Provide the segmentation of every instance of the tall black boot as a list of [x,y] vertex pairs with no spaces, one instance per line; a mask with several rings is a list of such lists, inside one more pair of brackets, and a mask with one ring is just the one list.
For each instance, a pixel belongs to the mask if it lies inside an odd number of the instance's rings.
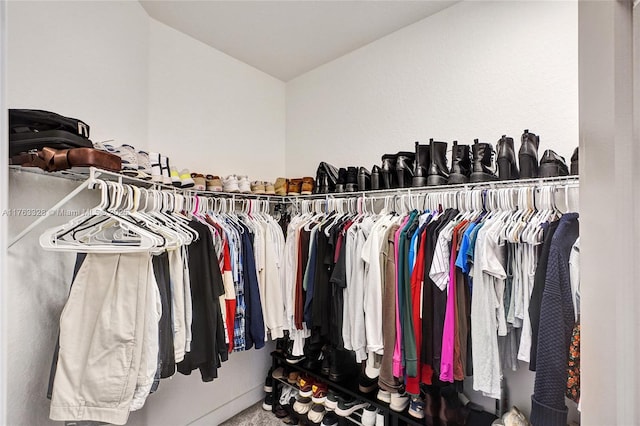
[[538,177],[538,159],[539,137],[533,133],[530,133],[528,129],[525,129],[521,139],[521,146],[519,151],[520,177],[524,179]]
[[442,185],[446,185],[449,175],[449,171],[447,165],[446,155],[447,147],[447,143],[435,141],[431,138],[430,143],[430,163],[428,172],[427,183],[428,186]]
[[473,170],[470,176],[470,182],[474,183],[498,180],[498,178],[495,174],[492,159],[494,153],[493,148],[490,143],[479,143],[476,138],[472,149],[473,153]]
[[397,156],[394,154],[384,154],[382,157],[382,166],[380,171],[381,179],[380,185],[380,189],[392,189],[397,187],[396,176],[396,162]]
[[398,186],[400,188],[406,188],[411,186],[413,175],[413,166],[414,162],[415,154],[411,152],[398,152],[396,155],[396,170]]
[[430,161],[430,149],[429,145],[420,145],[417,140],[415,143],[415,154],[414,175],[412,181],[412,187],[422,187],[427,185],[427,181],[428,169]]
[[453,141],[452,156],[452,164],[448,180],[448,184],[461,184],[468,183],[471,170],[471,162],[469,145],[458,145],[457,141]]
[[348,167],[347,171],[345,188],[345,192],[354,192],[358,190],[358,167]]
[[498,174],[500,180],[510,180],[519,178],[519,174],[517,165],[513,138],[503,135],[497,144],[497,154]]
[[579,149],[580,148],[576,147],[571,157],[570,174],[573,175],[578,175],[579,173]]
[[330,362],[330,368],[329,379],[333,381],[338,382],[354,376],[358,373],[357,365],[354,352],[346,350],[340,350],[336,349],[333,353]]
[[539,173],[540,177],[550,177],[567,176],[569,172],[564,158],[552,150],[546,150],[543,155],[540,161]]
[[364,167],[360,167],[358,170],[358,191],[363,191],[370,190],[371,188],[371,173]]
[[379,166],[375,165],[372,167],[371,176],[371,189],[373,190],[377,190],[381,189],[380,186],[380,182],[381,170]]
[[347,169],[341,167],[338,171],[338,177],[335,189],[336,194],[337,193],[341,193],[345,192],[346,185],[347,181]]

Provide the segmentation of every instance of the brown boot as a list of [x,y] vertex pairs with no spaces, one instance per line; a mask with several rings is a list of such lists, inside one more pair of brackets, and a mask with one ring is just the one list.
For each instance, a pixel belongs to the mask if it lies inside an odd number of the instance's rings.
[[295,178],[297,179],[291,179],[289,182],[288,195],[294,196],[297,195],[301,195],[301,189],[303,181],[303,179],[299,178]]
[[302,177],[301,191],[301,195],[311,195],[313,192],[315,185],[314,179],[311,177],[304,177],[303,179]]

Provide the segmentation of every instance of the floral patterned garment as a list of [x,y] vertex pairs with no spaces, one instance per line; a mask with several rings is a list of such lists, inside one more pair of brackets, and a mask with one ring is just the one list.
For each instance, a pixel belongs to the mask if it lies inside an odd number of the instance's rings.
[[568,369],[568,374],[566,394],[567,397],[577,403],[579,402],[580,396],[580,323],[576,323],[573,330],[569,352]]

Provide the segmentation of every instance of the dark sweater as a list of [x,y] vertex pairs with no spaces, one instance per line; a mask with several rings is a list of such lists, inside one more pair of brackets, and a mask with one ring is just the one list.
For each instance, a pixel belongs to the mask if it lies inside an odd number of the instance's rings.
[[549,253],[545,286],[542,299],[539,327],[535,384],[532,402],[531,422],[535,426],[567,426],[567,408],[564,402],[567,378],[568,355],[574,319],[574,313],[571,292],[569,265],[569,258],[571,249],[579,234],[578,213],[563,214],[552,240]]

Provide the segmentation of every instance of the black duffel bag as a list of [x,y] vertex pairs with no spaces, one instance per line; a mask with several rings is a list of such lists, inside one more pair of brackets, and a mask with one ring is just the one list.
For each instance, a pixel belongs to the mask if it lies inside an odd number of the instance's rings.
[[89,136],[90,128],[86,123],[80,120],[63,116],[49,111],[26,109],[9,109],[9,157],[17,154],[34,150],[40,150],[45,147],[59,149],[80,148],[85,147],[94,148]]

